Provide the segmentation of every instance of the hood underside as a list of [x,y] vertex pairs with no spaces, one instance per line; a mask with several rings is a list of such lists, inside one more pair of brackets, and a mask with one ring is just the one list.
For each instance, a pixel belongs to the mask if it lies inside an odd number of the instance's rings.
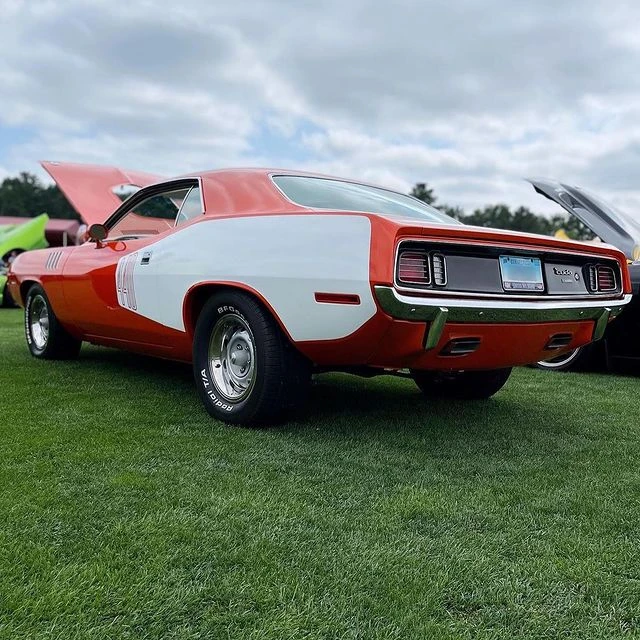
[[162,176],[136,171],[123,170],[116,167],[95,165],[44,161],[40,163],[51,176],[65,196],[87,225],[104,222],[123,201],[114,193],[114,189],[123,185],[139,187],[145,187],[163,180]]
[[627,258],[635,259],[640,246],[640,219],[634,217],[618,210],[580,188],[548,179],[535,178],[528,180],[537,192],[558,204],[571,214],[575,216],[603,241],[616,247],[625,253]]

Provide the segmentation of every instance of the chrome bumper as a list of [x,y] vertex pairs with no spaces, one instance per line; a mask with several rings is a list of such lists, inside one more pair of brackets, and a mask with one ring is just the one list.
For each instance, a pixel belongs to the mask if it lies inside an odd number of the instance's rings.
[[597,340],[602,338],[609,320],[619,315],[632,296],[628,294],[617,300],[552,300],[548,299],[532,301],[512,300],[448,298],[425,298],[400,294],[393,287],[383,286],[375,286],[374,291],[380,307],[389,315],[397,319],[429,322],[430,326],[425,341],[425,349],[434,348],[438,343],[446,322],[493,323],[535,323],[591,320],[595,322],[592,339]]

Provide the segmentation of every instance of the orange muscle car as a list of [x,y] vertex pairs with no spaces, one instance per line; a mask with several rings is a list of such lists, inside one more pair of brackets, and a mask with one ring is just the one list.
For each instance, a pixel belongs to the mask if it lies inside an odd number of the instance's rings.
[[[231,424],[276,421],[303,402],[313,371],[341,370],[367,375],[399,373],[412,376],[425,395],[459,398],[489,398],[504,385],[513,366],[533,363],[599,339],[630,298],[631,286],[624,253],[610,246],[586,244],[533,235],[466,226],[412,197],[368,184],[293,171],[257,169],[218,170],[169,179],[107,167],[46,163],[47,169],[90,226],[87,242],[78,246],[31,251],[16,258],[9,273],[10,294],[24,306],[27,344],[35,358],[76,358],[83,341],[192,363],[197,387],[208,413]],[[121,185],[142,187],[123,202],[116,194]]]

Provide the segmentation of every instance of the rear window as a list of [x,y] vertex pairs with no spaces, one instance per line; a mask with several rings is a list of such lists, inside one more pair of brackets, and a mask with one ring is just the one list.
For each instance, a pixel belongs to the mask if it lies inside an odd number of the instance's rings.
[[288,176],[273,176],[273,181],[289,200],[301,206],[318,209],[333,209],[343,211],[359,211],[405,218],[412,218],[424,221],[448,224],[461,224],[453,218],[426,204],[415,198],[380,188],[354,183],[322,178],[286,175]]

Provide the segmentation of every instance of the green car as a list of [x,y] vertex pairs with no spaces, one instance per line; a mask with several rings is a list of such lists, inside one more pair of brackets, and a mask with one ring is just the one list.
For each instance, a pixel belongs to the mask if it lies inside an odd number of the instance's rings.
[[6,289],[7,276],[6,274],[12,257],[27,250],[46,248],[48,244],[45,237],[45,228],[49,220],[48,214],[42,214],[32,219],[25,219],[25,223],[4,225],[0,226],[0,306],[12,306],[12,301]]

